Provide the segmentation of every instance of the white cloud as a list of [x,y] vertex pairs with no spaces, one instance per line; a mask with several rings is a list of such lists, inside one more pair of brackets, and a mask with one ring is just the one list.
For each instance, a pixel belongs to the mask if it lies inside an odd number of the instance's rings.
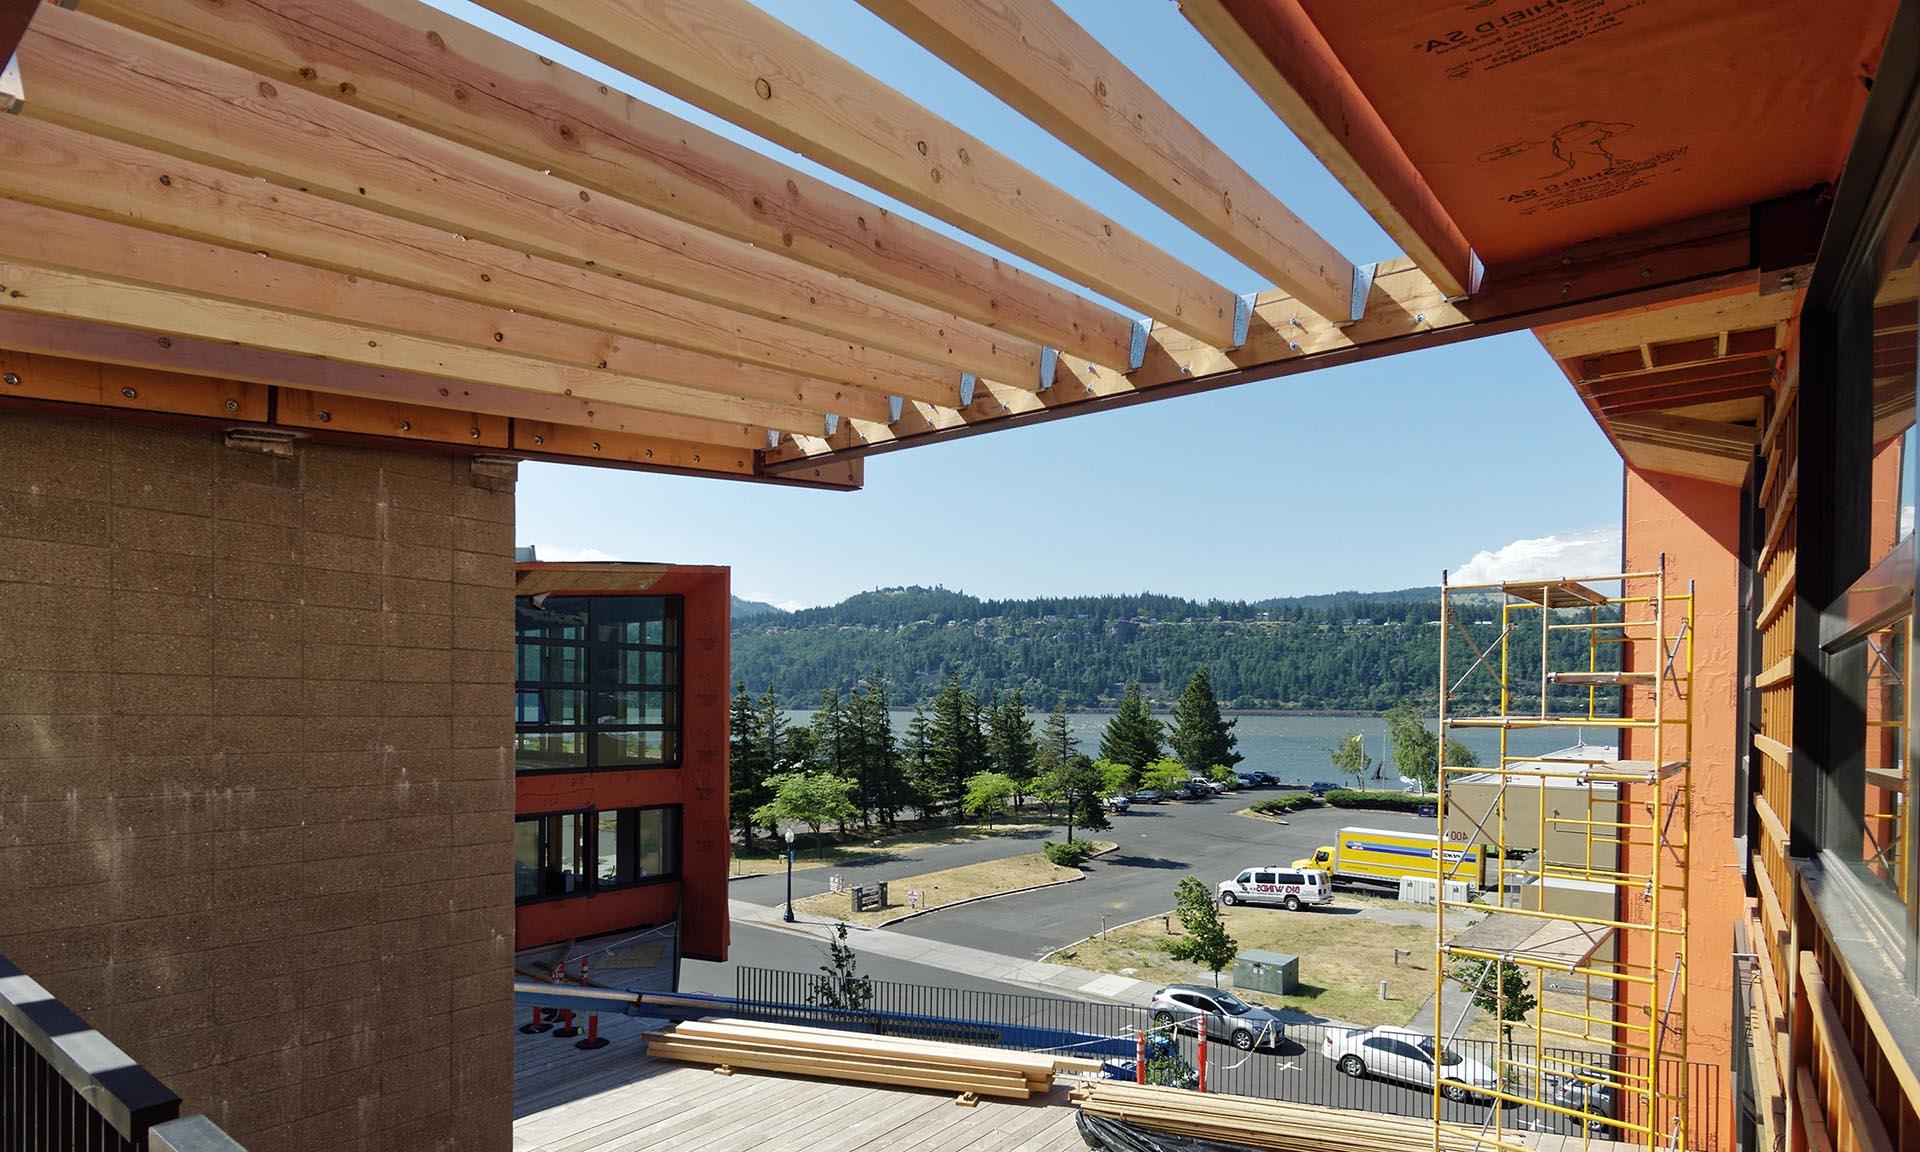
[[1616,526],[1514,541],[1497,549],[1480,551],[1449,575],[1450,582],[1464,584],[1561,577],[1576,577],[1600,575],[1619,571],[1621,559],[1621,532]]
[[535,545],[535,554],[541,562],[617,562],[617,558],[596,548],[581,548],[573,549],[542,545]]

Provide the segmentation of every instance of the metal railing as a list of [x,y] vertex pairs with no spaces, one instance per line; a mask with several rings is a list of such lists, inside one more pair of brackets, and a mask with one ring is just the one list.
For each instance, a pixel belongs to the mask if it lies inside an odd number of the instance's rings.
[[0,1147],[23,1152],[148,1152],[150,1128],[180,1116],[180,1098],[21,970],[0,955]]
[[[1108,1060],[1133,1060],[1141,1031],[1165,1031],[1144,1007],[1047,996],[992,992],[868,979],[823,996],[822,974],[742,966],[736,970],[736,1009],[746,1015],[795,1023]],[[1431,1118],[1433,1091],[1370,1075],[1358,1078],[1344,1074],[1323,1051],[1330,1036],[1338,1043],[1349,1029],[1314,1023],[1289,1023],[1273,1047],[1243,1053],[1220,1036],[1207,1046],[1207,1091],[1353,1110]],[[1660,1080],[1674,1092],[1684,1088],[1702,1122],[1690,1130],[1690,1144],[1696,1149],[1720,1149],[1717,1115],[1723,1087],[1718,1065],[1669,1061],[1662,1066]],[[1539,1105],[1503,1108],[1503,1127],[1525,1131],[1572,1133],[1567,1118]],[[1450,1047],[1462,1057],[1492,1068],[1500,1057],[1534,1063],[1530,1045],[1461,1039]],[[1491,1112],[1483,1101],[1441,1101],[1443,1121],[1479,1126]],[[1542,1063],[1586,1070],[1605,1057],[1595,1051],[1549,1048]],[[1198,1040],[1190,1033],[1176,1032],[1180,1059],[1195,1070],[1199,1063]],[[1623,1082],[1645,1078],[1644,1057],[1609,1065]],[[856,1007],[827,1007],[833,1000]]]

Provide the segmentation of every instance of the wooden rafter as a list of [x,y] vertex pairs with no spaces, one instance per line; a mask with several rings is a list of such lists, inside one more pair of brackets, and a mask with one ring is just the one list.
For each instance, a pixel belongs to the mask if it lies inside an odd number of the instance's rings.
[[379,211],[627,280],[1016,384],[1038,384],[1041,346],[832,275],[492,156],[79,13],[53,9],[36,21],[22,45],[23,66],[35,91],[23,110],[27,115]]
[[81,212],[185,237],[414,288],[527,316],[540,316],[619,336],[708,353],[718,357],[950,407],[958,404],[959,380],[946,369],[719,307],[437,229],[47,124],[15,119],[0,136],[0,196]]
[[337,272],[9,200],[0,200],[0,258],[184,294],[284,311],[540,360],[561,368],[581,369],[642,387],[664,384],[713,393],[716,398],[755,400],[884,422],[889,419],[889,398],[873,392],[604,333]]
[[1475,288],[1475,259],[1468,241],[1296,0],[1181,0],[1181,12],[1412,259],[1452,298],[1463,298]]
[[[168,373],[291,388],[426,407],[446,406],[510,418],[581,427],[585,430],[645,436],[749,451],[766,447],[766,430],[749,425],[668,415],[618,404],[369,367],[335,360],[268,351],[228,342],[209,341],[53,317],[0,311],[0,348],[70,360],[83,360]],[[387,434],[404,437],[415,431],[396,422]]]
[[1545,327],[1535,332],[1542,345],[1557,359],[1566,360],[1607,354],[1632,347],[1695,339],[1707,334],[1777,327],[1792,316],[1796,301],[1793,293],[1760,294],[1749,286],[1733,292],[1716,294],[1682,302],[1631,309],[1592,320]]
[[361,325],[349,324],[97,278],[11,260],[0,260],[0,310],[124,325],[163,334],[176,333],[205,340],[228,341],[300,355],[330,357],[364,365],[535,391],[573,395],[662,412],[807,433],[822,426],[821,415],[793,405],[726,397],[698,389],[632,380],[605,372],[571,369],[517,355],[429,340]]
[[352,105],[707,229],[1117,370],[1128,368],[1131,319],[562,66],[415,0],[312,0],[296,6],[248,0],[89,0],[84,11]]
[[1354,266],[1051,0],[860,0],[869,9],[1207,239],[1229,252],[1320,315],[1340,322],[1352,318]]
[[658,0],[643,6],[600,0],[483,0],[484,7],[919,208],[1208,343],[1229,346],[1233,335],[1234,294],[892,89],[880,88],[865,73],[743,0]]
[[1389,261],[1378,266],[1363,319],[1342,329],[1304,310],[1283,293],[1263,293],[1254,303],[1247,344],[1225,351],[1160,328],[1151,333],[1143,367],[1122,378],[1074,359],[1062,356],[1054,389],[1022,397],[989,387],[960,413],[960,422],[912,430],[896,423],[886,440],[866,443],[843,432],[836,443],[820,438],[790,439],[766,456],[770,471],[824,456],[853,457],[1073,414],[1212,390],[1405,351],[1718,292],[1753,281],[1752,215],[1746,210],[1725,211],[1582,244],[1547,257],[1489,268],[1482,290],[1469,300],[1454,301],[1410,260]]

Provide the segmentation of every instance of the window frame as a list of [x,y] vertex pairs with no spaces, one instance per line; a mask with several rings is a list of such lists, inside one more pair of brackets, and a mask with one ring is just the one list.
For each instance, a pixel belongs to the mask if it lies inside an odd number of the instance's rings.
[[[602,808],[594,806],[535,812],[516,812],[514,819],[516,827],[523,822],[545,821],[553,817],[574,816],[581,820],[581,854],[584,882],[577,892],[544,893],[534,896],[520,896],[516,888],[515,903],[517,907],[563,900],[591,899],[597,896],[663,884],[679,882],[684,879],[684,804],[675,803]],[[598,820],[602,814],[629,812],[637,813],[658,811],[670,813],[671,833],[667,860],[670,871],[627,881],[603,882],[600,878],[600,860]],[[516,878],[519,859],[516,853]],[[616,855],[619,849],[616,831]]]
[[[681,594],[611,593],[556,596],[563,602],[578,601],[585,607],[583,634],[579,641],[528,639],[515,630],[515,777],[582,773],[677,770],[684,766],[687,644],[685,595]],[[617,600],[653,600],[664,605],[663,618],[672,623],[673,643],[650,644],[603,641],[596,638],[598,605]],[[671,704],[671,721],[658,724],[600,724],[598,702],[603,696],[621,693],[662,693]],[[662,653],[667,681],[601,683],[596,679],[597,655],[604,652]],[[522,694],[576,691],[583,697],[582,723],[577,726],[558,726],[544,722],[522,722],[519,717]],[[579,763],[548,767],[527,767],[520,758],[519,741],[524,734],[578,734],[582,744]],[[656,763],[601,763],[601,736],[663,732],[669,753]],[[526,648],[544,651],[578,648],[582,677],[575,682],[521,679],[521,651]],[[515,597],[516,615],[535,598],[530,596]],[[549,662],[539,661],[543,673]]]

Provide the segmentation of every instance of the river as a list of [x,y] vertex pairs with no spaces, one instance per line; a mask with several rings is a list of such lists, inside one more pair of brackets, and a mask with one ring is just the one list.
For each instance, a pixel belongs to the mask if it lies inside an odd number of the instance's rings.
[[[1306,784],[1319,780],[1339,780],[1329,763],[1329,751],[1343,736],[1357,731],[1364,735],[1369,756],[1377,762],[1386,754],[1386,723],[1382,718],[1297,715],[1246,714],[1233,717],[1243,768],[1272,771],[1283,783]],[[1509,735],[1509,750],[1519,755],[1542,755],[1577,743],[1577,733],[1549,730],[1517,730]],[[1111,713],[1069,713],[1068,724],[1080,751],[1096,756],[1101,735]],[[1497,750],[1497,732],[1490,730],[1463,730],[1457,737],[1478,752],[1481,764],[1492,764]],[[1589,742],[1611,746],[1616,734],[1610,729],[1596,728],[1583,732]],[[913,712],[895,709],[891,714],[896,733],[904,733]],[[786,713],[789,725],[805,724],[812,714],[804,710]],[[1381,788],[1399,788],[1397,774],[1389,767]],[[1043,713],[1032,714],[1037,733],[1048,717]],[[1165,725],[1171,718],[1159,715]]]

